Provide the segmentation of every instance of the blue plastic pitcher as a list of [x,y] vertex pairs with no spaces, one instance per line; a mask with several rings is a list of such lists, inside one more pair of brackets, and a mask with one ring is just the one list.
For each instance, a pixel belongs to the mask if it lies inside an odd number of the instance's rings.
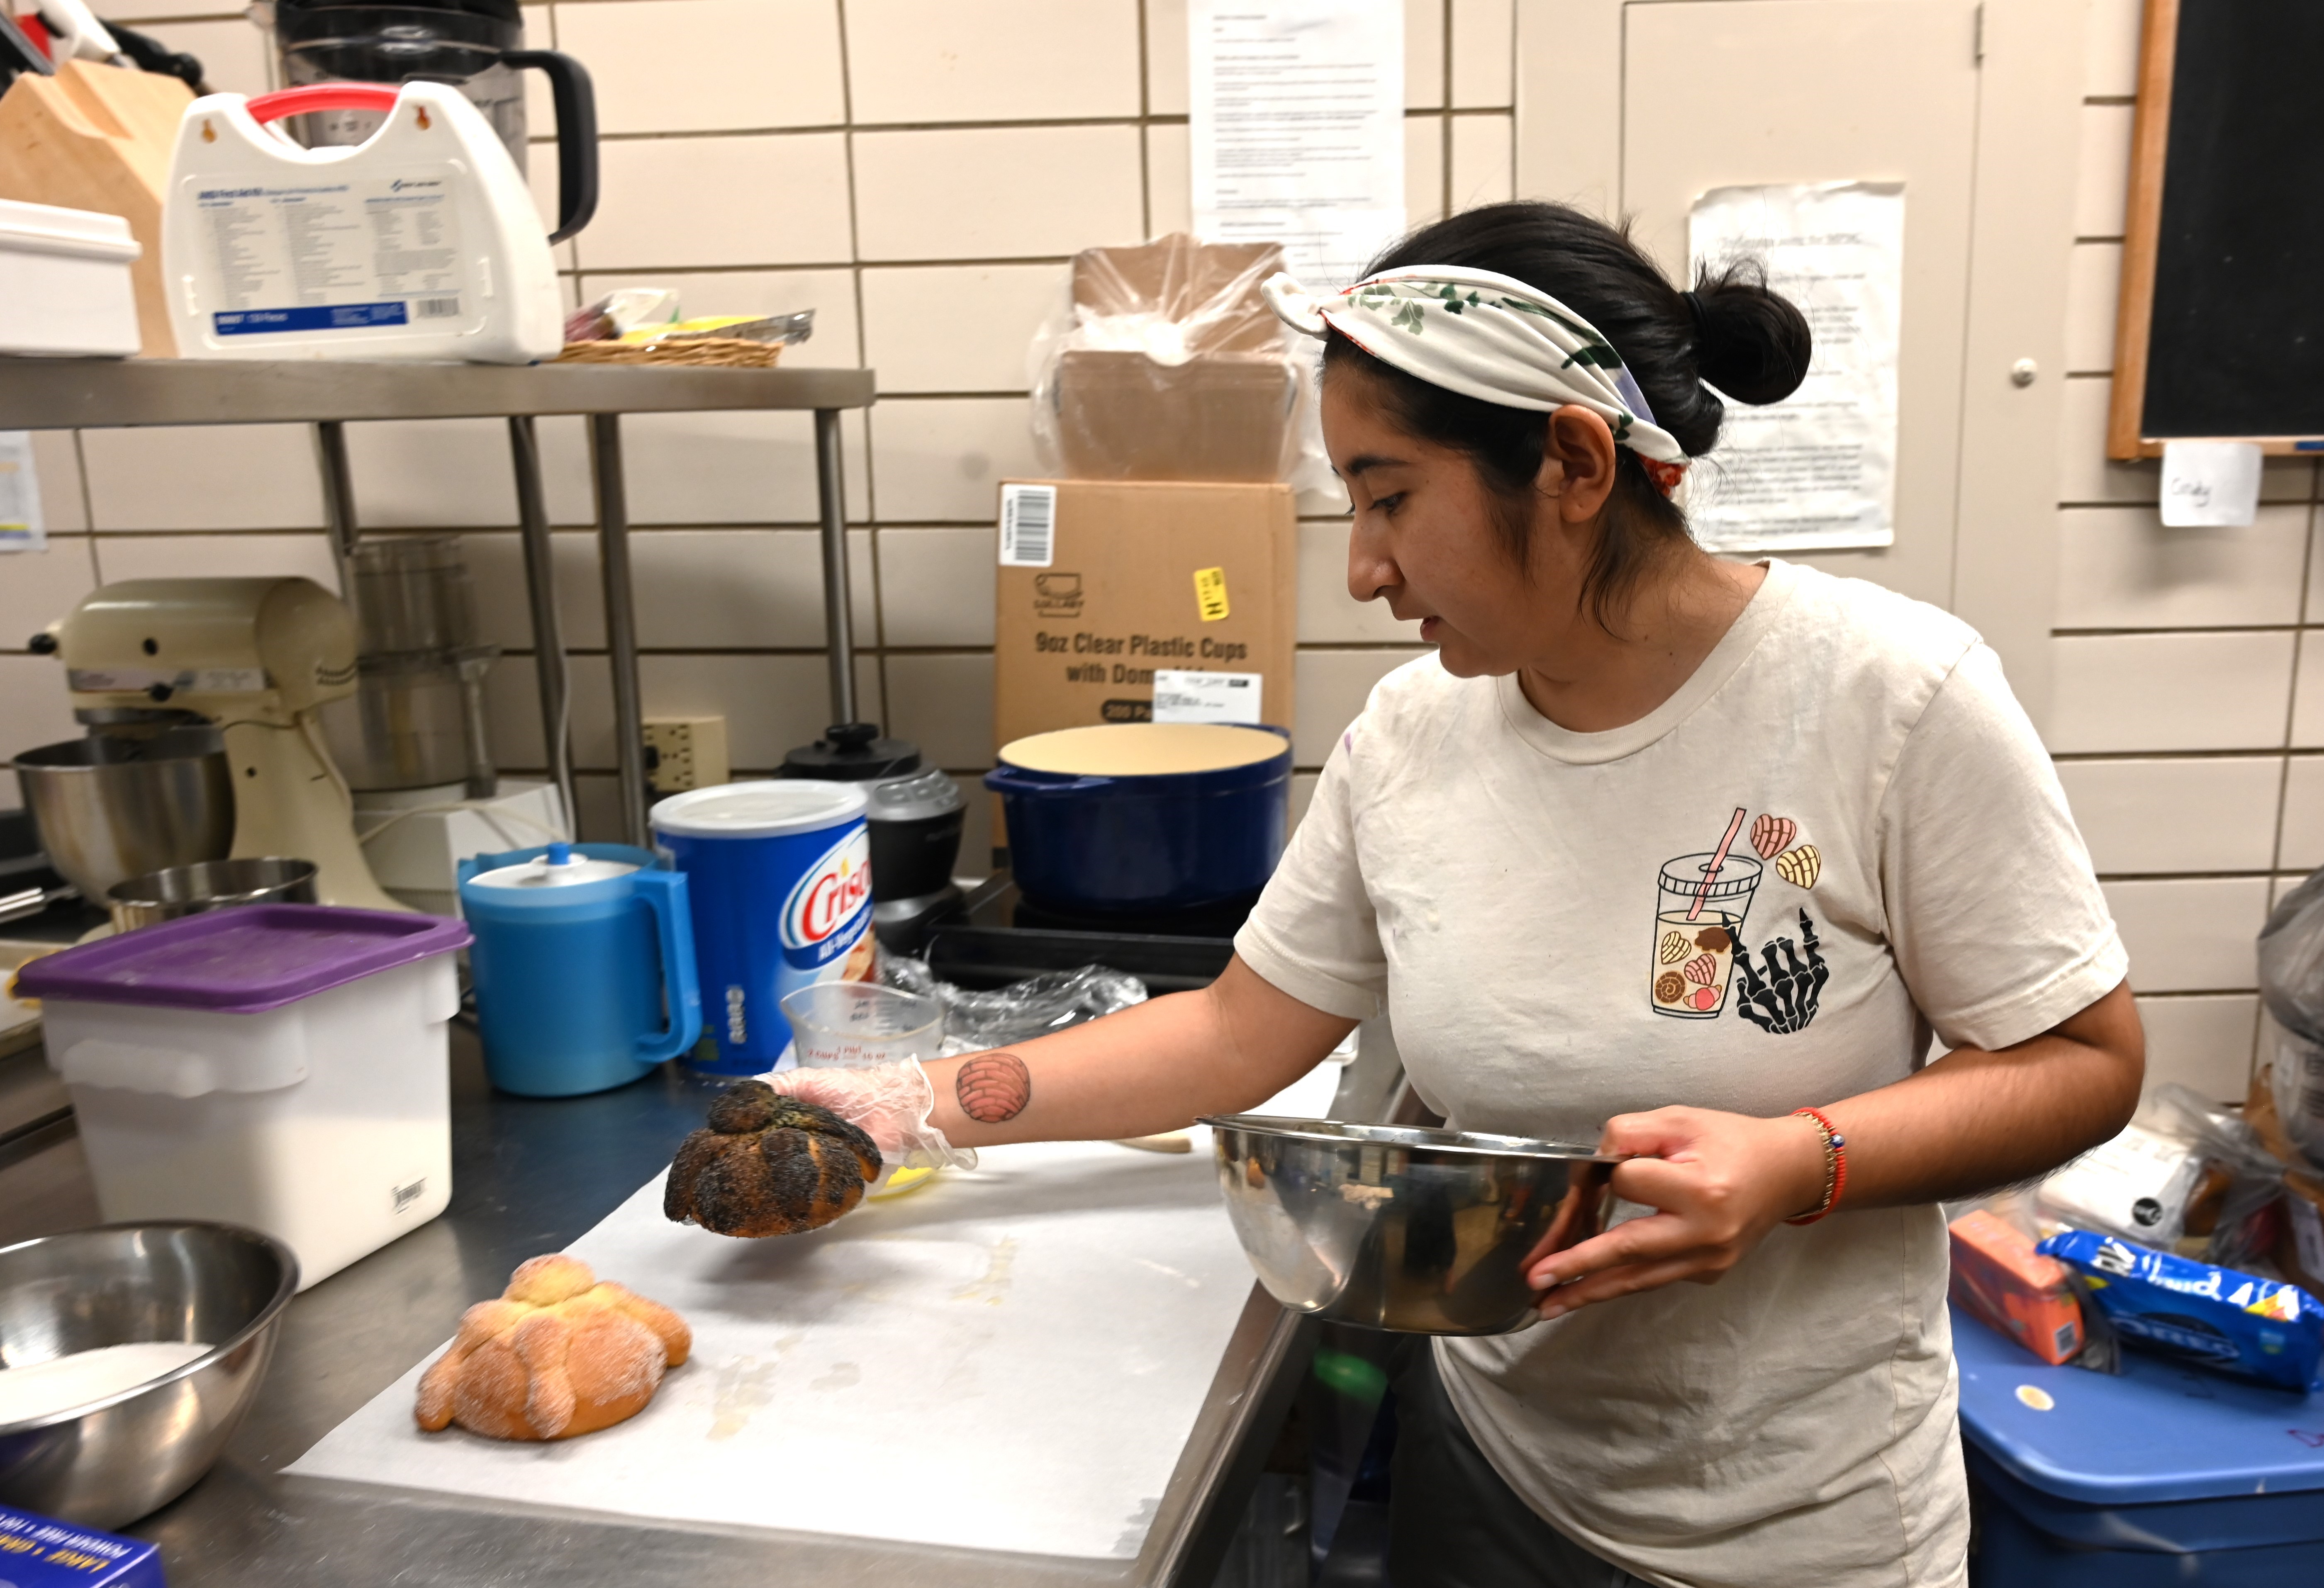
[[538,1097],[580,1095],[622,1086],[693,1046],[701,1033],[701,1012],[686,878],[641,849],[618,845],[558,845],[471,858],[459,865],[461,906],[473,935],[472,970],[487,1074],[495,1088]]

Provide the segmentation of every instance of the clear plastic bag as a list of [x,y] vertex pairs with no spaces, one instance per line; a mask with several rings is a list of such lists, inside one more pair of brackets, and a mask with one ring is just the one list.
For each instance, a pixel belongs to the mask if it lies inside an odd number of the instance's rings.
[[1314,348],[1283,326],[1259,296],[1259,284],[1286,264],[1278,245],[1208,244],[1176,233],[1139,247],[1092,249],[1075,256],[1057,308],[1036,335],[1028,352],[1035,445],[1043,470],[1066,479],[1293,482],[1304,485],[1327,467],[1313,418]]
[[969,990],[937,979],[924,960],[882,954],[880,977],[889,986],[938,1000],[945,1005],[945,1037],[940,1055],[946,1057],[1023,1042],[1146,1002],[1148,990],[1137,977],[1097,965],[1034,977],[990,991]]
[[2283,897],[2272,912],[2257,940],[2259,988],[2268,1012],[2283,1030],[2277,1037],[2272,1057],[2274,1098],[2283,1130],[2296,1148],[2314,1162],[2324,1162],[2324,870],[2319,870]]

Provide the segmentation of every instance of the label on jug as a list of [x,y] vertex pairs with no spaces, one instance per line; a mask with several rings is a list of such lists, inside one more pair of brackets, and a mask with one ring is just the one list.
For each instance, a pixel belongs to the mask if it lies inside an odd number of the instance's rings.
[[794,886],[782,908],[780,940],[787,962],[801,968],[817,968],[847,952],[860,937],[872,906],[868,829],[859,823],[817,859]]

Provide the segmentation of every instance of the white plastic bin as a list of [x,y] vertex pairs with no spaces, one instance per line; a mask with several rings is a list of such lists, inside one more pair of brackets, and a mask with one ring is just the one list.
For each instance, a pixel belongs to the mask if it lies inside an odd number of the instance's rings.
[[433,1217],[448,1205],[451,1172],[447,1023],[458,1006],[454,952],[470,939],[456,921],[300,904],[217,911],[146,928],[32,962],[20,976],[21,990],[42,1000],[48,1060],[69,1088],[102,1212],[108,1221],[197,1217],[252,1225],[280,1237],[299,1254],[302,1290]]
[[12,200],[0,200],[0,354],[129,355],[141,347],[131,267],[143,252],[123,216]]

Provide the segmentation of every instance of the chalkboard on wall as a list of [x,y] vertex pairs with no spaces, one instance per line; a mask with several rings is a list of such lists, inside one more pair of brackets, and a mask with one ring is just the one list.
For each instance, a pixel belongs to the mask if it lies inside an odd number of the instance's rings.
[[2324,2],[2307,0],[2146,0],[2107,451],[2116,459],[2160,456],[2165,439],[2200,437],[2258,441],[2268,453],[2324,452]]

